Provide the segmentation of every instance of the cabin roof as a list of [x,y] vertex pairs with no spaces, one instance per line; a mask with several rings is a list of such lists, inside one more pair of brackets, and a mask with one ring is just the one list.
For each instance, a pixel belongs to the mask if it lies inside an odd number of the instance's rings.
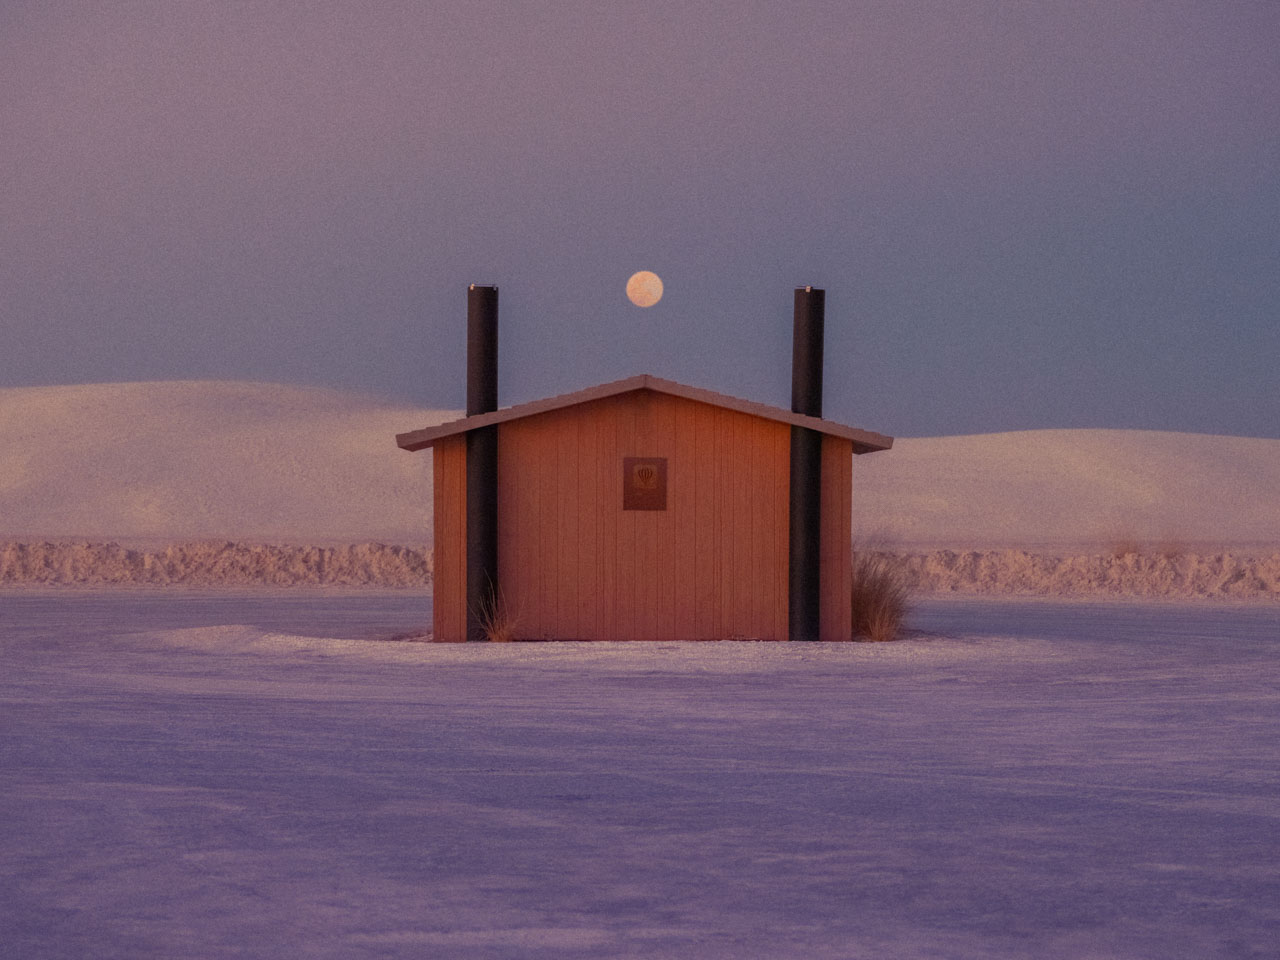
[[851,441],[855,455],[889,449],[893,441],[892,437],[695,387],[644,374],[572,392],[541,399],[397,435],[397,446],[412,452],[430,447],[438,440],[466,433],[471,430],[498,424],[631,392],[646,390],[678,397],[812,430]]

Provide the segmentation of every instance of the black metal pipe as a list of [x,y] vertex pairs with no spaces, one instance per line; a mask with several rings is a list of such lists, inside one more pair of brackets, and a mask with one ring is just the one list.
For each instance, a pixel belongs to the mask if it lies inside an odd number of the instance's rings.
[[825,290],[810,287],[795,289],[794,299],[792,411],[815,417],[822,417]]
[[[498,587],[498,426],[469,430],[466,435],[466,553],[467,641],[485,640],[484,619],[496,613],[500,595]],[[468,292],[467,374],[467,416],[473,416],[497,410],[497,358],[498,288],[472,285]]]
[[[790,462],[788,635],[790,640],[820,640],[821,453],[822,433],[808,428],[791,426]],[[825,292],[820,289],[805,287],[795,289],[794,307],[792,411],[821,418]]]
[[472,284],[468,291],[467,388],[466,415],[471,416],[494,411],[498,406],[497,376],[498,354],[497,328],[498,324],[498,287],[480,286]]

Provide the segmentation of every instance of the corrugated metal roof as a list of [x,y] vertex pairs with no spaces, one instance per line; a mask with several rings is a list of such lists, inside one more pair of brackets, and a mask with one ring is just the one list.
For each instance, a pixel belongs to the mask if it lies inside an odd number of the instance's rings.
[[536,415],[634,391],[649,390],[748,414],[770,420],[808,428],[821,433],[851,440],[855,455],[889,449],[893,441],[892,437],[813,417],[648,375],[642,374],[636,376],[445,423],[436,426],[396,435],[397,446],[412,452],[430,447],[438,440],[465,433],[471,430]]

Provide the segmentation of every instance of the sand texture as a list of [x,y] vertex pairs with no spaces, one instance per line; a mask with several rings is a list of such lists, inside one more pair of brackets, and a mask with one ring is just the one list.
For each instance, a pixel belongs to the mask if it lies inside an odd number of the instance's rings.
[[394,433],[452,418],[443,412],[389,406],[352,394],[311,387],[224,381],[181,381],[2,389],[0,399],[0,535],[20,538],[75,537],[182,541],[201,538],[349,542],[379,540],[406,543],[422,540],[429,529],[431,512],[429,457],[409,455],[395,447]]
[[1133,430],[1074,429],[1025,431],[969,436],[898,439],[891,451],[854,459],[854,534],[884,538],[900,546],[983,549],[1017,547],[1045,552],[1089,552],[1127,539],[1150,546],[1189,546],[1201,552],[1246,546],[1256,553],[1280,549],[1280,440]]
[[904,555],[900,559],[914,594],[953,593],[991,595],[1095,596],[1100,595],[1153,598],[1280,599],[1280,551],[1268,557],[1245,557],[1224,553],[1209,555],[1081,555],[1060,557],[1017,550],[981,551],[936,551]]
[[[429,452],[408,454],[395,446],[393,435],[453,418],[449,411],[389,405],[350,393],[311,387],[226,381],[181,381],[3,389],[0,399],[0,584],[429,585],[432,506]],[[1072,429],[898,440],[891,451],[854,458],[854,538],[904,554],[918,592],[1081,594],[1181,597],[1275,597],[1280,576],[1280,440],[1127,430]]]
[[200,541],[170,545],[157,549],[131,549],[114,542],[25,543],[19,542],[0,543],[0,585],[97,586],[120,585],[151,586],[343,586],[426,587],[431,583],[432,557],[430,549],[371,543],[336,546],[299,546]]
[[[114,542],[0,542],[0,586],[156,586],[160,587],[331,586],[429,589],[433,578],[431,549],[371,543],[337,546],[304,546],[202,541],[174,544],[156,549],[129,548]],[[913,594],[1096,596],[1191,599],[1280,600],[1280,552],[1263,558],[1230,555],[1085,555],[1058,557],[1017,550],[969,551],[938,551],[897,555]]]
[[341,960],[673,960],[1210,960],[1274,957],[1280,898],[1277,772],[1280,767],[1280,664],[1274,654],[1280,608],[1154,603],[922,602],[909,620],[910,638],[894,644],[676,643],[431,644],[361,640],[411,630],[426,614],[421,597],[115,593],[7,598],[0,624],[0,744],[0,855],[2,955],[15,960],[210,958]]

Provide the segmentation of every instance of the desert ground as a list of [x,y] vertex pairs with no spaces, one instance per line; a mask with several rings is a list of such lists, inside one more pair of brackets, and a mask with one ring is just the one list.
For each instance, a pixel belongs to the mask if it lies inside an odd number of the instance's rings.
[[257,957],[1006,958],[1256,958],[1274,955],[1280,860],[1280,646],[1280,441],[1126,431],[1055,431],[909,440],[855,463],[855,508],[864,536],[892,540],[911,559],[918,589],[904,639],[891,644],[526,644],[455,646],[393,640],[430,624],[428,459],[396,451],[390,436],[450,414],[392,407],[330,391],[262,384],[178,383],[0,390],[0,437],[14,453],[0,469],[0,807],[0,941],[19,958]]
[[1,686],[0,934],[10,955],[28,958],[246,957],[1023,958],[1260,958],[1272,954],[1280,914],[1278,765],[1280,608],[1270,605],[924,601],[911,617],[912,638],[892,644],[528,644],[463,646],[374,641],[419,624],[429,612],[422,596],[62,592],[6,597]]

